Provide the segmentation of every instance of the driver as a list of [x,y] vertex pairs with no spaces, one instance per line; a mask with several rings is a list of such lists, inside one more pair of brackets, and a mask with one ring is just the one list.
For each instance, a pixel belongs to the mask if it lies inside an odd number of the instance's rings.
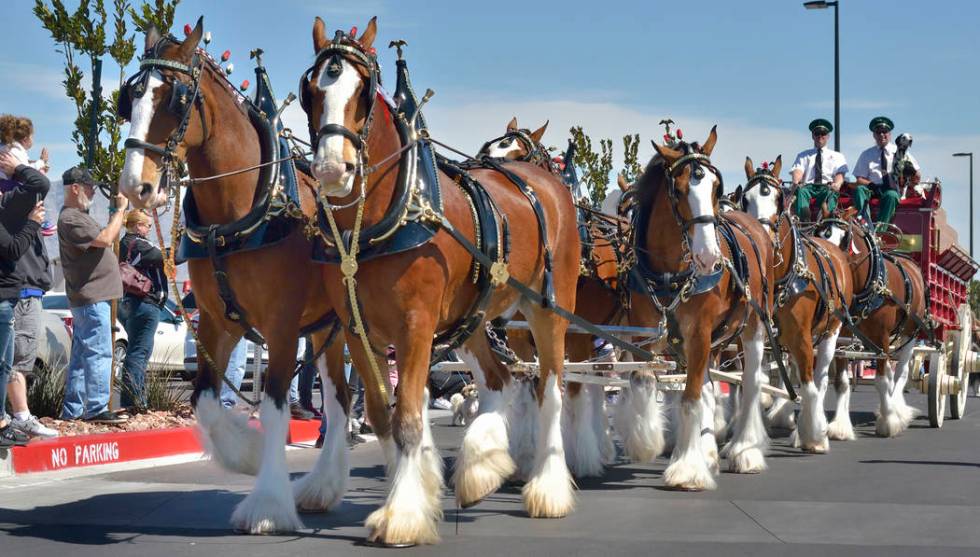
[[[869,128],[876,144],[861,153],[854,170],[857,185],[854,189],[854,206],[867,221],[871,221],[868,203],[872,198],[879,198],[878,223],[891,223],[900,198],[900,185],[893,175],[897,146],[891,140],[894,123],[886,116],[877,116],[870,121]],[[910,185],[917,184],[921,177],[918,163],[910,153],[905,152],[905,163],[915,170]]]
[[794,212],[801,221],[810,221],[810,200],[814,198],[821,209],[821,216],[827,216],[833,212],[836,207],[840,189],[848,169],[845,157],[840,153],[826,147],[833,125],[825,119],[819,118],[812,121],[809,126],[812,136],[814,147],[798,154],[791,169],[792,183],[796,191],[792,207]]

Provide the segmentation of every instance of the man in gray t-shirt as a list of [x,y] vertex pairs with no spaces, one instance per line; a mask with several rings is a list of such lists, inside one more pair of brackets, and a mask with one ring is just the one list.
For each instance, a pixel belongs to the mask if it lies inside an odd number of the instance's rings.
[[116,257],[111,246],[119,235],[128,201],[124,196],[118,195],[107,226],[103,229],[88,213],[95,195],[95,182],[88,170],[77,166],[64,172],[63,179],[65,189],[64,206],[57,223],[60,254],[73,321],[72,341],[62,418],[72,420],[80,418],[95,423],[117,423],[124,420],[108,410],[112,364],[110,300],[122,298],[123,290]]

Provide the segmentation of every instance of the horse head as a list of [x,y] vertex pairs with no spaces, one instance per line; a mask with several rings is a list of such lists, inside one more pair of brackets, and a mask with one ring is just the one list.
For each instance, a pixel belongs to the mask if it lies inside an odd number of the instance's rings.
[[747,180],[745,187],[739,186],[735,192],[734,200],[741,210],[753,216],[772,232],[778,217],[785,209],[784,202],[784,196],[779,178],[781,167],[781,155],[771,164],[764,163],[761,167],[755,168],[751,158],[746,156],[745,169]]
[[681,229],[682,236],[686,237],[688,229],[693,229],[689,247],[697,270],[704,274],[713,270],[720,261],[722,256],[715,230],[719,199],[723,192],[723,183],[720,171],[712,165],[709,158],[717,139],[716,127],[713,127],[703,146],[680,141],[667,145],[659,145],[654,141],[652,145],[664,163],[666,186],[665,193],[670,204],[677,224]]
[[321,196],[346,197],[352,193],[356,176],[362,173],[367,154],[367,139],[375,106],[379,101],[380,70],[373,45],[376,35],[376,18],[372,18],[363,33],[357,38],[355,27],[349,35],[337,30],[333,39],[327,39],[324,21],[317,16],[313,29],[313,44],[316,60],[301,78],[299,90],[300,104],[307,114],[314,154],[312,173],[319,183]]
[[119,92],[117,111],[120,118],[130,121],[130,131],[125,143],[125,160],[119,183],[119,189],[137,208],[154,208],[166,203],[170,194],[171,180],[179,178],[178,163],[184,161],[189,148],[202,145],[207,134],[204,112],[202,77],[208,71],[221,71],[209,57],[197,48],[203,34],[203,16],[182,43],[171,35],[162,36],[155,26],[150,26],[145,35],[145,52],[140,62],[140,71],[128,79]]
[[548,126],[548,121],[535,131],[519,128],[515,116],[508,124],[504,135],[489,141],[481,147],[478,156],[485,155],[494,158],[500,158],[512,160],[530,160],[536,152],[547,154],[547,150],[540,144],[542,138]]

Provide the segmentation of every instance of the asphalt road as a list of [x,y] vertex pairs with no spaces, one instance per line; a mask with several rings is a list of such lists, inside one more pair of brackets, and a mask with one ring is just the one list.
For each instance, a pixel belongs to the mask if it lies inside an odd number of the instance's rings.
[[[897,439],[873,438],[874,388],[861,385],[853,397],[852,414],[859,436],[855,442],[833,442],[829,455],[805,455],[789,447],[786,437],[775,438],[768,456],[770,471],[750,477],[724,473],[715,492],[689,493],[665,490],[661,477],[666,460],[643,466],[620,461],[603,479],[580,481],[577,511],[563,520],[531,520],[524,515],[518,486],[509,486],[474,508],[458,511],[449,492],[445,496],[440,545],[398,550],[362,546],[364,518],[384,499],[382,456],[376,442],[356,446],[353,452],[351,488],[338,512],[303,516],[307,529],[290,536],[249,536],[233,534],[227,523],[231,512],[250,487],[252,478],[223,472],[210,462],[201,462],[16,486],[0,484],[0,556],[69,555],[74,557],[138,555],[142,557],[215,556],[341,555],[400,551],[406,554],[447,555],[533,555],[537,557],[604,554],[733,555],[980,555],[980,400],[969,399],[967,419],[947,422],[942,430],[929,429],[926,419],[915,420],[911,429]],[[446,412],[438,412],[433,431],[449,467],[462,430],[448,426]],[[297,475],[312,468],[315,450],[289,451],[290,470]],[[924,409],[925,398],[912,393],[909,402]]]

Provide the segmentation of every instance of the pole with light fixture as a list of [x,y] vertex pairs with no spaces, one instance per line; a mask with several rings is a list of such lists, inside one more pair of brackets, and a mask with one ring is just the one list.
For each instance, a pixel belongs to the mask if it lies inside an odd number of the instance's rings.
[[969,236],[969,250],[970,256],[972,259],[974,255],[973,246],[974,227],[973,208],[974,204],[973,199],[973,152],[960,152],[952,154],[955,157],[969,157]]
[[834,149],[840,153],[840,92],[839,87],[840,83],[839,70],[839,24],[838,1],[830,1],[819,0],[804,2],[803,5],[807,10],[826,9],[833,6],[834,10],[834,36],[835,42],[834,61]]

